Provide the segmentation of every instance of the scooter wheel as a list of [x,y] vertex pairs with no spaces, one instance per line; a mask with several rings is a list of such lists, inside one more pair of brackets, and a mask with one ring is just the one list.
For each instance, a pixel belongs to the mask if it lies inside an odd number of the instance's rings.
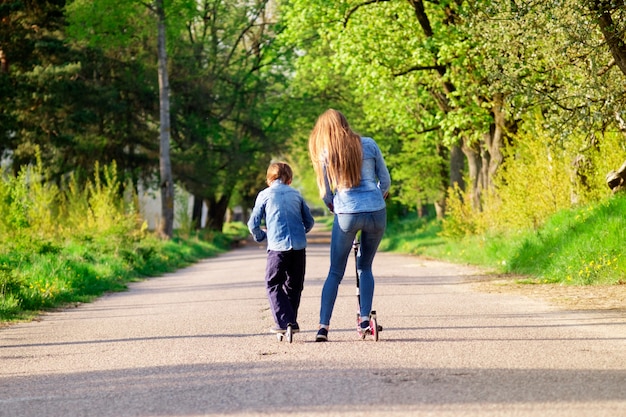
[[375,341],[378,341],[379,339],[378,327],[377,320],[375,316],[374,316],[370,318],[370,330],[373,337]]

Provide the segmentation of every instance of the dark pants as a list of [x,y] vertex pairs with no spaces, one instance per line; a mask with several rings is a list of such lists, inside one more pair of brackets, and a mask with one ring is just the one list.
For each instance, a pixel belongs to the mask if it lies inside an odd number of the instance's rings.
[[278,251],[268,251],[266,270],[266,282],[267,294],[276,325],[282,329],[286,329],[288,324],[296,324],[305,274],[305,249],[300,250]]

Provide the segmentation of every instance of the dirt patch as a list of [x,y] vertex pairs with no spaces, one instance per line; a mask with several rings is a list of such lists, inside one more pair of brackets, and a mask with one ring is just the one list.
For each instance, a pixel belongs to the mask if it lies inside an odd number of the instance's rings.
[[515,276],[486,276],[471,280],[478,291],[490,293],[512,293],[540,299],[565,309],[572,310],[618,311],[626,313],[626,285],[596,286],[576,286],[553,284],[523,284],[518,282],[525,277]]

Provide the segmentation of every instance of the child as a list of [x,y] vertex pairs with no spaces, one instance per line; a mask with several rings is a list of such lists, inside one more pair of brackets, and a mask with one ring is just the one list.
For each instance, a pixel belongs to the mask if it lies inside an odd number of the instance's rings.
[[[293,333],[300,331],[297,318],[305,272],[305,262],[306,234],[313,228],[314,220],[307,205],[299,192],[290,186],[293,176],[292,169],[286,162],[271,163],[267,170],[266,181],[269,187],[258,193],[252,213],[247,225],[255,241],[262,242],[267,238],[267,248],[266,281],[267,293],[276,326],[270,330],[274,333],[284,333],[290,324]],[[265,218],[266,232],[259,227]]]

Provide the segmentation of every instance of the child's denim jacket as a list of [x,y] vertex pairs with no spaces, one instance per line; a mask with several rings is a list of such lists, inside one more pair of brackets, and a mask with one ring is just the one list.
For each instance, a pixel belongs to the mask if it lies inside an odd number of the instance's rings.
[[[260,243],[267,238],[267,250],[277,251],[298,250],[306,248],[307,244],[306,235],[313,227],[314,221],[309,209],[300,192],[279,180],[274,180],[270,186],[259,193],[256,199],[252,213],[247,225],[255,241]],[[267,232],[261,229],[261,223],[264,218]]]

